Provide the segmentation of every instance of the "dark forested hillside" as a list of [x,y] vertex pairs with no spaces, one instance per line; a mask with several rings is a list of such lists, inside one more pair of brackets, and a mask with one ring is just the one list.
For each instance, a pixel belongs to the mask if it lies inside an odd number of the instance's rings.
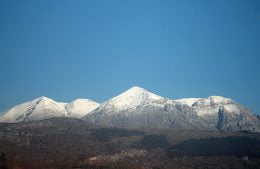
[[116,128],[103,128],[81,120],[69,118],[55,118],[41,121],[12,124],[0,124],[0,169],[44,169],[48,168],[57,169],[69,169],[73,168],[90,169],[120,169],[124,168],[128,169],[148,169],[201,168],[258,168],[260,164],[259,154],[260,150],[259,134],[256,133],[244,132],[189,130],[153,129],[137,129],[133,130]]

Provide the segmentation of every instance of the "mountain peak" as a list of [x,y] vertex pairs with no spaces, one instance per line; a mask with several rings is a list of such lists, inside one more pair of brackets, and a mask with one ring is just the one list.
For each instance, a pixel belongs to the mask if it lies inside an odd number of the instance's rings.
[[162,97],[157,95],[143,88],[136,86],[134,86],[119,95],[115,97],[114,97],[103,104],[105,106],[116,108],[118,111],[130,109],[135,108],[140,105],[150,101],[153,100],[159,100],[164,98]]
[[54,102],[54,100],[45,96],[40,96],[42,97],[39,97],[33,100],[34,101],[39,102],[43,101],[46,102],[44,101]]
[[18,122],[29,121],[45,119],[55,117],[65,116],[65,110],[63,104],[58,103],[51,99],[44,96],[42,96],[30,101],[28,101],[24,103],[17,105],[10,109],[5,112],[2,115],[0,119],[1,122]]
[[131,89],[144,90],[145,90],[145,89],[136,85],[134,86],[133,86],[129,89]]
[[145,89],[138,86],[134,86],[130,88],[124,92],[122,93],[129,93],[138,94],[142,93],[146,93],[150,92]]
[[138,99],[136,98],[145,99],[155,99],[155,100],[163,98],[164,97],[162,97],[151,92],[143,88],[136,86],[134,86],[132,87],[119,95],[111,99],[117,98],[121,98],[123,97],[127,99]]
[[35,99],[40,100],[49,99],[51,99],[45,96],[41,96]]

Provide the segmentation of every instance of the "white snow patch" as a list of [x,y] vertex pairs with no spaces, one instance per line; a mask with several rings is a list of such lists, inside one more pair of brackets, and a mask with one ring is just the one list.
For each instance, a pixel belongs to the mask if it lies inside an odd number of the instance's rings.
[[99,104],[91,100],[87,99],[77,99],[73,101],[72,102],[65,105],[66,108],[68,112],[68,117],[71,117],[80,118],[86,115],[90,112],[97,108],[98,106],[99,108]]
[[173,100],[176,101],[177,103],[184,104],[185,104],[191,107],[193,104],[203,98],[185,98],[181,99]]

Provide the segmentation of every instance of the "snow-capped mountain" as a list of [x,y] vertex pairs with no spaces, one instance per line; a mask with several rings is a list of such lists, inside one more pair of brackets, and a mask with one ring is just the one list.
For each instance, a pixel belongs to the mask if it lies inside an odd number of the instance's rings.
[[52,99],[43,96],[35,99],[31,101],[26,102],[16,106],[2,113],[1,114],[0,118],[0,122],[15,123],[29,121],[33,121],[38,120],[47,119],[55,117],[70,117],[79,118],[85,115],[91,111],[98,107],[98,103],[96,103],[90,100],[86,99],[79,99],[67,104],[68,103],[57,102]]
[[115,97],[103,103],[95,110],[83,117],[83,119],[101,125],[119,127],[137,127],[172,128],[186,128],[215,129],[238,130],[243,130],[260,131],[260,121],[257,116],[252,113],[244,107],[231,99],[218,96],[211,96],[207,98],[190,98],[173,100],[161,97],[142,88],[135,86]]
[[5,112],[1,115],[0,120],[2,122],[14,122],[14,123],[18,122],[31,121],[35,120],[44,119],[55,117],[65,116],[66,112],[62,103],[55,102],[55,101],[46,97],[40,97],[38,98],[33,100],[13,107]]
[[117,111],[131,110],[135,110],[139,107],[137,106],[149,104],[156,105],[160,106],[162,102],[169,101],[162,97],[152,93],[142,88],[135,86],[117,96],[112,98],[105,102],[100,105],[99,109],[107,109],[105,110],[114,112]]
[[192,110],[189,106],[180,104],[172,100],[165,98],[152,93],[142,88],[136,86],[131,88],[119,95],[110,99],[102,104],[95,110],[86,115],[83,119],[101,125],[119,127],[137,128],[140,127],[167,128],[189,128],[194,127],[199,128],[202,126],[198,122],[199,118],[195,111]]
[[229,98],[225,98],[221,96],[211,96],[207,98],[194,99],[188,100],[190,99],[186,99],[183,103],[188,105],[195,111],[196,111],[199,116],[207,122],[207,126],[213,128],[211,127],[215,127],[219,129],[238,130],[260,130],[259,120],[258,117],[253,114],[246,108],[233,100]]
[[41,97],[25,103],[16,106],[0,114],[0,122],[7,122],[12,123],[39,120],[55,117],[66,117],[81,118],[96,124],[106,126],[133,128],[145,127],[160,128],[181,128],[196,129],[194,128],[217,130],[215,129],[233,130],[237,131],[242,130],[260,131],[260,118],[252,113],[245,107],[231,99],[218,96],[211,96],[207,98],[187,98],[174,100],[162,97],[137,86],[135,86],[122,93],[100,104],[88,99],[77,99],[69,103],[65,103],[57,102],[46,97]]

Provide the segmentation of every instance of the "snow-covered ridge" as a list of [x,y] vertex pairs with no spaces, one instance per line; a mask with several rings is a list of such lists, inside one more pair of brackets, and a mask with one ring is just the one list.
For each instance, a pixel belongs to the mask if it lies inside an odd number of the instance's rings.
[[12,108],[1,114],[0,122],[20,122],[48,118],[61,116],[66,113],[65,112],[63,105],[49,98],[43,96],[30,101],[26,102],[19,105],[15,106]]
[[192,128],[194,127],[212,129],[230,129],[239,130],[243,129],[248,130],[260,130],[260,120],[246,108],[231,99],[220,96],[212,96],[205,98],[188,98],[172,100],[155,94],[143,88],[135,86],[122,93],[100,104],[88,99],[77,99],[69,103],[56,102],[52,99],[45,97],[40,97],[31,101],[20,104],[4,112],[0,116],[0,122],[14,122],[14,123],[27,121],[40,120],[55,117],[68,117],[79,118],[103,125],[127,127],[140,126],[146,127],[175,128],[181,127],[186,128]]
[[70,103],[57,102],[52,99],[43,96],[30,101],[17,105],[10,109],[0,114],[0,122],[15,122],[13,123],[20,122],[38,120],[46,119],[54,117],[70,117],[79,118],[85,115],[99,106],[99,104],[91,100],[87,99],[77,99]]
[[[101,109],[105,109],[108,111],[115,111],[134,110],[141,105],[162,106],[169,103],[172,104],[176,103],[180,104],[184,104],[192,108],[197,111],[198,115],[201,115],[215,113],[219,110],[217,109],[221,106],[229,104],[236,104],[233,100],[219,96],[211,96],[207,98],[189,98],[179,99],[173,100],[164,98],[136,85],[122,93],[106,101],[100,105],[100,104],[88,99],[77,99],[69,103],[56,102],[52,99],[43,96],[16,106],[12,108],[1,114],[0,121],[12,121],[19,122],[31,119],[27,116],[37,116],[33,119],[44,118],[45,114],[51,117],[62,116],[80,118],[88,114],[94,112],[92,111],[98,108]],[[230,106],[225,108],[231,112],[237,111],[237,106]],[[52,113],[48,115],[48,112],[52,112]]]
[[206,98],[192,98],[180,99],[174,100],[177,102],[183,104],[185,104],[191,107],[196,111],[199,116],[210,115],[214,114],[215,116],[221,107],[226,108],[227,112],[233,113],[238,112],[239,112],[239,104],[229,98],[225,98],[221,96],[210,96]]
[[139,106],[145,104],[151,104],[155,103],[160,100],[163,100],[164,98],[153,93],[149,92],[149,91],[137,86],[135,86],[131,88],[117,96],[112,98],[101,104],[102,109],[104,107],[105,107],[109,109],[110,108],[117,111],[121,111],[125,110],[134,109]]
[[233,100],[229,98],[225,98],[221,96],[211,96],[207,98],[200,99],[196,102],[195,103],[196,106],[205,106],[219,104],[228,104],[235,103],[235,101],[233,101]]
[[193,105],[201,106],[205,106],[217,104],[226,104],[235,103],[235,101],[231,100],[233,99],[223,97],[221,96],[210,96],[206,98],[186,98],[173,100],[179,103],[188,105],[189,106],[195,106]]
[[73,117],[80,118],[87,114],[88,113],[92,111],[98,107],[99,107],[99,103],[97,103],[89,99],[77,99],[65,105],[65,107],[68,113],[67,116],[69,117]]
[[203,98],[184,98],[182,99],[178,99],[174,100],[174,101],[178,102],[176,103],[185,104],[189,106],[192,106],[193,104]]
[[84,116],[83,119],[99,125],[118,127],[142,127],[175,128],[194,128],[219,129],[260,131],[260,122],[255,115],[236,102],[231,99],[220,96],[210,96],[206,98],[189,98],[173,100],[162,97],[137,86],[135,86],[122,93],[102,103],[98,108]]

